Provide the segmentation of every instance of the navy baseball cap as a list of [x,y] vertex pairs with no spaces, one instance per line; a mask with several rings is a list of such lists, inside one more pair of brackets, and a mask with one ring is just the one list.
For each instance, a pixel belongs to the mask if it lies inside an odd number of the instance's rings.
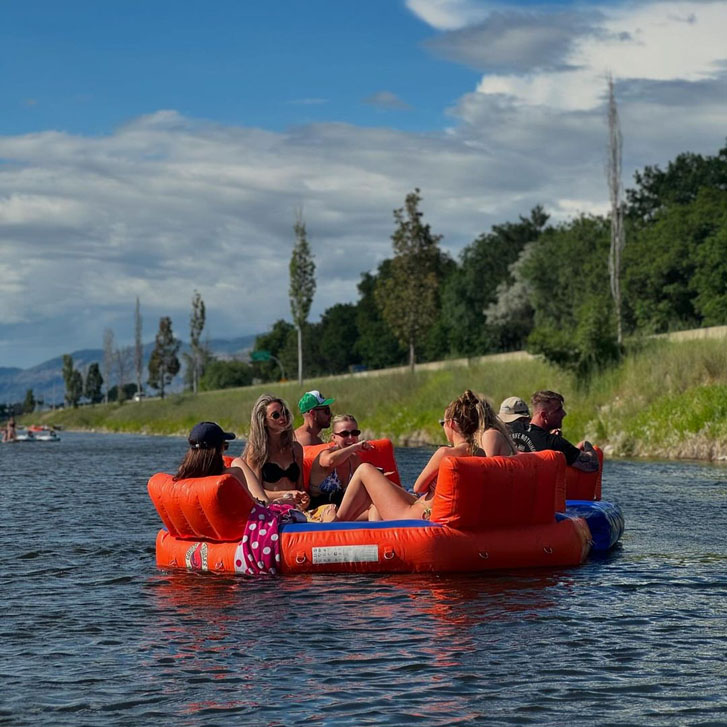
[[224,441],[236,439],[236,434],[223,431],[219,425],[213,422],[199,422],[190,432],[188,439],[191,448],[200,449],[210,449],[220,447]]

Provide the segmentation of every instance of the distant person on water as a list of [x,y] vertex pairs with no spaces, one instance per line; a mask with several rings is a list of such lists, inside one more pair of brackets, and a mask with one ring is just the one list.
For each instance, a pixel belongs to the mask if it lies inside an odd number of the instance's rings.
[[535,392],[531,398],[532,416],[530,423],[519,430],[512,432],[513,440],[520,451],[531,452],[546,450],[560,451],[565,455],[567,464],[582,471],[593,472],[599,469],[598,456],[591,443],[585,440],[574,446],[561,433],[562,422],[567,413],[564,408],[564,397],[559,393],[547,390]]
[[492,407],[484,396],[479,396],[482,408],[481,412],[482,430],[480,437],[480,445],[487,457],[498,456],[509,456],[517,454],[518,450],[511,436],[507,425],[502,422],[495,413]]
[[331,421],[331,411],[330,406],[336,399],[324,397],[317,389],[305,393],[301,398],[298,405],[300,411],[303,416],[303,424],[295,430],[295,437],[298,443],[304,446],[322,444],[324,440],[320,438],[321,431],[329,428]]
[[236,466],[225,467],[222,453],[228,449],[229,441],[237,438],[234,433],[226,432],[217,424],[213,422],[199,422],[191,431],[188,437],[189,448],[174,478],[175,481],[186,479],[228,474],[235,476],[245,487],[249,494],[255,499],[259,501],[267,502],[267,498],[258,479],[248,465],[243,461],[238,462]]
[[8,421],[4,430],[3,431],[3,442],[8,442],[15,441],[17,436],[16,428],[16,424],[13,415],[8,420]]
[[326,504],[340,505],[345,490],[361,461],[358,455],[360,451],[374,449],[366,440],[358,440],[361,433],[355,418],[350,414],[342,414],[333,417],[331,435],[333,446],[320,452],[316,457],[311,468],[310,481],[311,506],[316,507]]
[[292,424],[292,416],[285,401],[269,394],[262,394],[253,407],[249,434],[245,448],[241,456],[232,461],[232,466],[248,465],[260,482],[268,500],[273,501],[283,499],[292,501],[304,511],[310,505],[310,496],[304,491],[303,480],[303,447],[295,440]]
[[486,456],[479,441],[484,425],[482,403],[476,395],[468,390],[457,399],[449,404],[440,423],[450,446],[441,447],[434,453],[414,484],[413,493],[408,492],[391,481],[375,467],[363,462],[355,471],[345,492],[335,519],[348,521],[361,519],[376,520],[411,519],[431,519],[431,504],[435,491],[440,462],[447,456]]
[[525,431],[530,422],[530,411],[526,402],[515,395],[504,400],[501,404],[498,413],[498,418],[507,426],[510,433],[513,438],[515,433]]

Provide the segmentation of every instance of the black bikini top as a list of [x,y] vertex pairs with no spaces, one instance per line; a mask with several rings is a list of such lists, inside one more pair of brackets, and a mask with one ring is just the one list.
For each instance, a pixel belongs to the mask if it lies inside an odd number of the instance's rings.
[[279,465],[273,462],[267,462],[262,466],[261,473],[263,481],[271,483],[275,483],[284,477],[296,483],[300,475],[300,469],[298,464],[294,460],[286,469],[282,469]]

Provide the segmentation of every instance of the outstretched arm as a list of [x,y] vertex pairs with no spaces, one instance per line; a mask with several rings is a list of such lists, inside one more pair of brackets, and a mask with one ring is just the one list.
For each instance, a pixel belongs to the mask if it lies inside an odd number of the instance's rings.
[[373,445],[369,444],[368,440],[363,440],[345,447],[337,447],[323,450],[318,456],[318,462],[321,468],[327,471],[330,471],[349,459],[352,455],[360,451],[373,449]]

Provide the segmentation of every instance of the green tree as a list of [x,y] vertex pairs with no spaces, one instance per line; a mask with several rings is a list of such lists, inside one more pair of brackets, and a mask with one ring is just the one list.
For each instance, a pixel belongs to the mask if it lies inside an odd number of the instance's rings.
[[155,347],[151,355],[148,366],[149,374],[148,384],[159,391],[163,400],[165,392],[165,387],[169,385],[180,369],[180,364],[177,354],[181,343],[173,336],[172,323],[170,317],[161,317],[159,325],[159,329],[155,339]]
[[666,171],[656,166],[646,166],[642,172],[636,171],[634,177],[637,187],[626,191],[628,210],[631,217],[642,222],[649,222],[662,210],[673,204],[682,205],[695,200],[700,189],[705,187],[727,191],[727,144],[714,156],[705,156],[688,152],[680,154],[672,161],[668,163]]
[[355,346],[358,336],[358,329],[356,323],[357,305],[350,304],[337,304],[327,309],[321,317],[317,339],[318,345],[318,365],[324,373],[334,374],[345,372],[352,366],[361,362],[360,356],[356,353]]
[[202,345],[200,343],[201,335],[204,328],[206,317],[205,305],[198,291],[194,291],[194,295],[192,301],[192,310],[190,318],[190,342],[191,352],[188,359],[188,369],[191,368],[191,387],[193,392],[197,394],[199,380],[203,373],[203,369],[205,358]]
[[391,275],[379,281],[375,292],[377,303],[385,320],[402,346],[407,348],[410,368],[414,369],[416,358],[416,350],[437,318],[439,306],[439,271],[440,251],[438,246],[441,236],[433,235],[428,224],[422,223],[422,214],[418,209],[421,199],[418,188],[406,196],[405,207],[393,211],[397,227],[392,237],[393,248],[395,254],[391,264]]
[[108,396],[109,402],[123,402],[132,398],[137,391],[137,385],[132,382],[121,385],[123,386],[115,385],[108,390]]
[[582,379],[617,359],[619,350],[607,271],[610,242],[610,222],[604,218],[584,215],[572,221],[547,230],[538,239],[523,266],[523,274],[531,291],[530,296],[535,313],[534,320],[535,326],[528,339],[528,350],[542,354],[556,365],[575,372]]
[[84,385],[84,396],[91,404],[95,404],[99,403],[103,400],[104,396],[102,389],[103,385],[103,380],[98,362],[94,362],[89,366]]
[[448,277],[443,287],[442,318],[449,323],[449,351],[455,355],[478,355],[494,351],[508,350],[520,345],[530,329],[515,331],[497,321],[488,321],[486,313],[489,307],[497,304],[499,297],[509,295],[508,289],[516,283],[512,267],[523,253],[526,246],[539,238],[546,226],[549,216],[539,204],[532,209],[528,217],[520,216],[519,221],[494,225],[489,233],[482,234],[462,251],[457,271]]
[[390,276],[391,260],[385,260],[380,264],[376,275],[366,272],[362,274],[358,287],[360,297],[356,307],[356,324],[359,336],[354,346],[354,351],[363,365],[370,369],[376,369],[403,364],[406,359],[406,350],[400,344],[381,314],[375,295],[378,281]]
[[628,315],[637,329],[646,333],[658,333],[683,328],[697,327],[703,323],[715,324],[724,322],[719,301],[725,292],[725,263],[724,230],[727,223],[727,192],[704,187],[692,201],[685,204],[672,204],[662,209],[648,225],[640,225],[632,235],[629,246],[625,252],[624,296]]
[[201,391],[207,391],[237,387],[248,386],[253,382],[253,368],[245,362],[233,360],[227,361],[212,359],[208,363],[200,380],[199,385]]
[[292,316],[298,335],[298,383],[302,385],[303,377],[303,348],[302,339],[303,329],[308,316],[316,288],[315,273],[315,265],[307,238],[306,228],[300,210],[294,225],[294,231],[296,239],[293,249],[289,267],[290,275],[290,285],[289,292]]
[[65,387],[65,399],[66,403],[74,408],[78,408],[78,404],[83,392],[83,380],[80,372],[74,368],[72,356],[68,354],[64,354],[62,358],[62,371]]
[[29,414],[34,412],[37,404],[33,391],[33,389],[27,389],[22,409],[24,414]]

